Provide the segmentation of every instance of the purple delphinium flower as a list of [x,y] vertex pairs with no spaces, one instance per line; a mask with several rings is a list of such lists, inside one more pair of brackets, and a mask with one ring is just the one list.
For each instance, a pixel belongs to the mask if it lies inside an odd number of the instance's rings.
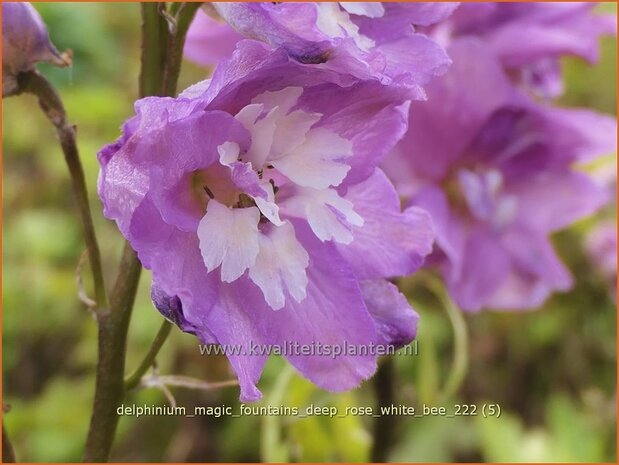
[[463,309],[473,311],[483,308],[516,309],[537,307],[553,291],[569,289],[572,278],[553,250],[547,235],[598,209],[608,198],[605,191],[583,173],[571,168],[574,163],[615,150],[616,120],[589,111],[554,108],[535,103],[515,89],[493,52],[478,39],[461,39],[453,42],[447,51],[454,62],[449,73],[428,85],[428,102],[411,102],[409,130],[387,161],[385,167],[401,193],[417,205],[430,212],[436,229],[436,243],[440,250],[431,257],[440,266],[451,295]]
[[[252,345],[318,344],[336,346],[403,345],[415,337],[417,316],[404,298],[385,278],[408,274],[417,269],[431,249],[432,231],[428,214],[415,206],[401,212],[397,193],[377,165],[406,130],[408,105],[402,91],[373,81],[363,81],[325,69],[310,71],[283,52],[256,41],[241,41],[231,59],[220,63],[212,79],[189,88],[177,98],[146,98],[136,102],[136,115],[125,123],[120,140],[99,152],[101,171],[98,188],[107,218],[114,219],[153,276],[153,300],[162,313],[186,331],[197,334],[204,343],[237,344],[243,352],[227,354],[240,382],[242,401],[254,401],[262,396],[256,386],[267,356],[250,353]],[[315,352],[287,353],[287,359],[306,377],[324,389],[337,391],[352,388],[376,371],[376,355],[361,352],[322,357]]]
[[616,34],[617,21],[616,15],[594,13],[596,3],[588,2],[544,2],[522,3],[512,2],[476,3],[462,3],[450,18],[436,27],[433,34],[442,43],[461,37],[476,37],[482,39],[496,55],[509,74],[520,83],[538,95],[549,98],[556,97],[564,91],[560,67],[560,58],[566,56],[577,56],[592,62],[597,61],[599,54],[599,38],[603,35]]
[[1,6],[2,10],[2,65],[3,87],[2,92],[3,96],[8,95],[15,91],[17,86],[16,77],[19,73],[32,70],[37,62],[48,62],[62,67],[70,65],[69,58],[60,54],[51,42],[43,20],[31,4],[26,2],[3,2]]
[[[218,13],[235,29],[244,36],[265,42],[274,47],[283,47],[290,56],[299,62],[350,74],[362,79],[377,79],[384,84],[394,85],[408,88],[414,98],[420,98],[424,95],[421,87],[433,77],[445,72],[450,62],[443,49],[426,36],[415,32],[414,26],[427,26],[442,20],[454,10],[458,3],[412,3],[408,4],[372,2],[366,3],[332,2],[281,3],[263,2],[249,3],[235,2],[213,3]],[[196,61],[206,63],[212,62],[214,58],[209,48],[199,51],[199,38],[205,25],[198,22],[192,25],[188,35],[190,57]]]

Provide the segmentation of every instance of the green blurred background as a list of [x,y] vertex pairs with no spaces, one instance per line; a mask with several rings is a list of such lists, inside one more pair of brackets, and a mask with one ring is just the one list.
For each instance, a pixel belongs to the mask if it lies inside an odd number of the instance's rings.
[[[502,417],[410,418],[393,416],[393,445],[388,459],[398,461],[616,461],[616,310],[607,285],[585,253],[582,240],[603,216],[616,220],[614,204],[594,218],[582,222],[555,237],[560,252],[577,278],[574,291],[553,298],[540,310],[523,313],[484,313],[465,316],[469,334],[469,371],[455,399],[440,400],[438,395],[451,367],[454,338],[450,321],[436,299],[414,279],[404,284],[421,316],[418,355],[393,358],[395,402],[411,405],[501,404]],[[96,356],[96,324],[76,297],[76,267],[84,248],[66,168],[54,132],[30,96],[3,99],[3,402],[12,408],[4,417],[20,461],[75,462],[81,459],[92,402]],[[95,190],[98,168],[95,155],[99,148],[115,139],[136,98],[139,66],[139,4],[91,3],[36,3],[58,48],[74,50],[74,65],[69,71],[39,66],[61,91],[71,120],[78,124],[78,140],[87,176],[108,284],[113,281],[123,241],[113,224],[103,219]],[[254,417],[234,418],[148,416],[122,417],[112,459],[119,461],[368,461],[372,447],[374,419],[361,417],[329,418]],[[376,405],[375,381],[347,394],[324,393],[291,372],[280,358],[270,359],[260,386],[266,397],[258,405]],[[569,106],[585,106],[616,113],[617,52],[615,39],[603,40],[601,63],[592,67],[578,60],[565,60],[568,91],[562,103]],[[232,378],[225,358],[200,356],[195,338],[174,329],[159,358],[160,374],[181,374],[204,380],[223,380]],[[162,320],[148,299],[150,275],[143,275],[130,329],[127,366],[129,371],[141,360]],[[177,404],[188,407],[226,404],[238,409],[238,389],[233,387],[209,391],[172,388]],[[166,398],[159,390],[150,388],[131,394],[125,403],[166,405]],[[185,62],[179,89],[208,76],[207,71]],[[613,155],[604,161],[613,164]]]

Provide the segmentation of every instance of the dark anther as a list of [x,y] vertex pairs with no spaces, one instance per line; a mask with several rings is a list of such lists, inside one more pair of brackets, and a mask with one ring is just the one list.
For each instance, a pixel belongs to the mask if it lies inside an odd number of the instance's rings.
[[325,51],[324,53],[316,55],[308,55],[296,56],[295,58],[300,62],[304,64],[318,64],[325,63],[328,59],[328,55]]
[[[237,208],[244,208],[257,207],[255,200],[251,197],[244,193],[239,194],[239,199],[235,206]],[[260,211],[260,216],[259,223],[262,224],[270,222]]]
[[279,191],[279,187],[276,186],[273,179],[270,179],[269,182],[272,186],[274,194],[275,194]]
[[246,208],[256,206],[254,199],[253,199],[248,195],[244,193],[240,193],[242,194],[239,194],[239,200],[237,204],[238,209],[239,208]]
[[213,193],[208,187],[209,186],[204,185],[203,187],[207,195],[212,199],[214,198],[214,194]]

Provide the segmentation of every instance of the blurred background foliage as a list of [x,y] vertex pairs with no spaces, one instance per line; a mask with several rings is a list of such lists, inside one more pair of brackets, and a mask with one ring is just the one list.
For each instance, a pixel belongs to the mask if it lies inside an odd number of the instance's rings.
[[[414,278],[402,284],[421,315],[418,355],[395,357],[395,402],[410,405],[501,404],[501,418],[465,417],[392,417],[394,432],[390,461],[616,461],[616,310],[607,285],[583,250],[583,236],[605,216],[616,222],[615,204],[598,215],[558,234],[555,242],[576,278],[574,291],[554,297],[540,310],[522,313],[485,312],[465,316],[469,337],[469,370],[457,398],[441,400],[437,397],[452,365],[453,328],[437,300]],[[91,409],[96,355],[96,323],[76,297],[76,267],[84,248],[64,161],[52,129],[29,95],[3,100],[3,210],[3,402],[12,408],[4,418],[21,461],[80,461]],[[59,87],[72,121],[78,123],[78,139],[90,189],[108,283],[113,280],[123,241],[113,224],[103,219],[96,194],[97,150],[117,137],[121,123],[130,115],[137,92],[140,20],[138,4],[92,3],[36,3],[58,48],[74,50],[74,67],[65,71],[42,65],[40,69]],[[343,418],[246,417],[236,418],[148,416],[122,418],[112,459],[122,461],[338,461],[360,462],[369,460],[373,441],[373,418],[354,416]],[[372,381],[349,394],[324,393],[296,375],[279,357],[270,359],[260,385],[266,398],[257,405],[292,405],[375,406],[375,392]],[[601,62],[594,66],[572,59],[564,60],[568,91],[561,103],[570,106],[587,106],[611,113],[616,113],[617,52],[615,39],[603,40]],[[181,374],[205,380],[224,380],[232,377],[224,357],[201,357],[195,338],[174,329],[159,358],[161,374]],[[148,299],[150,275],[143,275],[129,335],[127,370],[140,362],[162,320]],[[179,406],[231,405],[238,410],[238,391],[235,387],[209,391],[173,389]],[[126,403],[166,405],[166,397],[157,389],[144,389],[127,397]],[[207,77],[207,71],[185,62],[179,89]],[[613,164],[614,155],[603,162]]]

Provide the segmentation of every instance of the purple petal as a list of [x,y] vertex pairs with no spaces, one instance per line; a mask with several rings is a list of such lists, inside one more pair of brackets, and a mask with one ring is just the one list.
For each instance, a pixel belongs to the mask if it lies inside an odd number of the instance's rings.
[[377,166],[403,135],[407,128],[408,103],[402,103],[401,95],[394,93],[376,83],[369,82],[347,89],[341,89],[336,92],[325,86],[304,93],[299,102],[303,106],[307,105],[311,110],[325,115],[318,125],[329,129],[352,142],[354,156],[347,161],[351,168],[344,182],[345,185],[355,184],[369,177]]
[[411,25],[422,26],[428,26],[442,21],[449,17],[459,4],[455,2],[384,2],[385,13],[382,17],[376,18],[355,17],[355,23],[359,25],[361,33],[373,39],[379,44],[396,40],[402,37],[403,33],[411,30]]
[[444,74],[452,63],[444,49],[426,36],[419,34],[412,35],[382,44],[376,48],[385,56],[386,64],[384,73],[390,77],[394,83],[412,87],[426,84],[435,77]]
[[470,234],[466,243],[462,263],[462,271],[456,279],[451,279],[447,275],[447,280],[450,293],[460,307],[467,311],[477,311],[486,306],[488,300],[496,291],[509,274],[511,263],[510,258],[494,235],[481,229]]
[[568,290],[572,285],[572,279],[570,274],[556,254],[549,240],[545,237],[540,235],[529,229],[512,228],[502,236],[501,242],[511,256],[515,267],[521,271],[538,277],[546,284],[554,290]]
[[148,178],[148,171],[147,167],[133,164],[131,159],[128,155],[127,146],[115,144],[104,148],[99,154],[99,158],[109,158],[104,170],[100,170],[98,182],[98,193],[103,202],[103,213],[106,218],[113,219],[124,236],[128,237],[133,214],[148,192],[150,182]]
[[141,260],[144,253],[149,255],[148,265],[153,271],[153,286],[158,291],[153,297],[157,309],[165,315],[172,313],[172,320],[184,331],[197,335],[202,343],[227,345],[228,349],[227,357],[239,380],[241,391],[241,401],[248,402],[259,400],[262,394],[256,387],[266,360],[266,355],[250,355],[250,344],[263,344],[264,340],[253,323],[251,315],[259,304],[260,300],[252,302],[247,300],[245,295],[238,292],[237,283],[229,284],[222,284],[215,273],[208,274],[199,254],[197,238],[185,233],[176,232],[164,243],[158,243],[149,250],[142,249]]
[[[535,94],[548,99],[556,98],[562,92],[563,84],[559,74],[560,60],[563,56],[578,56],[592,62],[597,60],[599,53],[599,38],[603,35],[616,35],[616,15],[603,15],[594,13],[595,3],[589,2],[537,2],[526,5],[515,2],[501,3],[466,3],[460,6],[444,29],[453,37],[476,36],[484,41],[510,73],[515,81],[521,83]],[[525,41],[520,39],[526,37]]]
[[[251,40],[244,40],[239,42],[235,51],[230,59],[224,61],[217,68],[208,86],[202,85],[193,90],[191,96],[207,103],[209,108],[223,110],[233,114],[238,113],[244,106],[248,105],[255,96],[266,91],[275,91],[291,86],[299,86],[307,89],[313,86],[333,84],[342,87],[350,87],[359,81],[353,76],[323,67],[317,67],[307,66],[291,59],[283,49],[273,50],[265,44]],[[393,95],[394,91],[384,88],[387,93]],[[203,89],[202,95],[198,92]]]
[[202,10],[198,10],[187,34],[184,50],[184,55],[192,61],[203,66],[209,66],[216,65],[220,61],[231,56],[236,46],[237,42],[244,38],[227,24],[216,20],[212,18]]
[[312,3],[294,3],[273,5],[267,2],[261,3],[223,2],[214,5],[220,15],[234,28],[244,36],[263,41],[275,47],[284,47],[294,58],[316,57],[326,52],[329,46],[328,37],[322,34],[315,25],[317,17],[316,5]]
[[267,356],[259,353],[252,353],[252,346],[264,346],[267,342],[255,321],[258,313],[275,312],[261,303],[261,299],[255,299],[255,295],[245,293],[247,281],[244,277],[232,284],[221,284],[218,293],[219,298],[217,303],[207,312],[196,313],[194,317],[190,322],[197,328],[200,339],[206,343],[212,336],[220,344],[238,353],[227,352],[227,357],[239,381],[241,390],[240,397],[241,402],[253,402],[258,400],[263,396],[256,386],[260,378]]
[[462,222],[452,211],[447,198],[443,192],[436,186],[428,186],[423,189],[412,199],[411,204],[420,207],[429,213],[432,221],[436,238],[436,244],[445,255],[448,263],[444,268],[450,280],[457,279],[462,273],[462,264],[466,239],[466,231]]
[[582,173],[564,170],[541,172],[522,179],[510,186],[509,192],[517,196],[519,220],[533,229],[542,232],[552,232],[563,228],[580,219],[592,214],[609,200],[607,193],[588,176]]
[[[493,112],[506,105],[515,105],[520,99],[497,61],[479,41],[466,39],[454,42],[448,52],[454,62],[448,73],[429,84],[427,88],[429,104],[422,102],[412,102],[409,115],[409,129],[399,145],[416,176],[437,180],[442,179],[465,150],[467,146],[483,126]],[[416,156],[408,155],[414,149]]]
[[[448,15],[454,9],[453,5],[437,6],[430,3],[402,8],[402,13],[394,12],[382,17],[382,4],[349,3],[341,7],[336,3],[283,3],[275,5],[268,3],[240,3],[230,2],[214,4],[218,11],[235,29],[245,36],[265,42],[274,47],[280,47],[298,63],[307,65],[315,70],[330,71],[343,75],[350,75],[362,80],[375,80],[407,90],[410,98],[422,98],[422,91],[419,86],[427,82],[434,76],[443,72],[450,63],[443,49],[427,37],[414,34],[411,23],[430,24]],[[359,32],[359,26],[368,33],[369,37]],[[346,8],[361,14],[347,14]]]
[[389,345],[399,348],[411,342],[416,337],[419,316],[411,307],[404,295],[400,293],[397,287],[385,280],[373,280],[371,281],[361,281],[360,285],[366,305],[375,322],[378,335],[378,344]]
[[552,136],[552,141],[556,152],[563,153],[565,158],[571,161],[589,161],[599,156],[611,154],[617,150],[617,122],[615,117],[601,114],[590,110],[578,109],[567,109],[552,107],[544,107],[540,114],[547,120]]
[[512,229],[502,239],[503,248],[511,255],[512,266],[509,274],[501,284],[487,300],[485,305],[492,308],[513,310],[537,308],[542,305],[546,298],[554,292],[569,290],[572,285],[572,279],[570,274],[558,257],[547,239],[532,231]]
[[248,301],[245,295],[238,292],[237,283],[229,284],[222,283],[216,273],[208,273],[199,253],[197,236],[175,230],[165,239],[159,237],[155,242],[147,243],[143,240],[146,230],[173,229],[164,223],[156,223],[156,210],[139,214],[146,205],[137,210],[135,222],[140,228],[133,231],[136,239],[132,239],[132,245],[137,248],[140,259],[153,273],[153,282],[158,291],[155,302],[158,309],[164,314],[173,312],[173,320],[184,331],[196,334],[203,344],[227,344],[230,351],[226,354],[239,380],[241,388],[241,401],[248,402],[259,400],[262,395],[256,386],[266,359],[266,355],[250,355],[250,343],[261,344],[265,342],[253,323],[251,314],[263,300]]
[[[317,342],[337,346],[344,351],[346,345],[359,347],[377,342],[376,330],[364,302],[357,280],[351,270],[332,245],[320,243],[307,228],[295,223],[298,239],[310,255],[310,264],[307,270],[308,282],[306,299],[299,303],[289,300],[282,310],[261,315],[263,325],[267,325],[265,331],[271,343],[280,344],[291,341],[309,345]],[[376,368],[375,356],[346,354],[336,357],[296,354],[286,357],[303,375],[322,388],[332,391],[341,391],[353,388],[372,375]]]
[[[539,5],[537,16],[535,8],[531,9],[531,14],[521,16],[485,37],[502,61],[509,67],[520,66],[549,56],[574,55],[584,58],[592,62],[598,59],[598,41],[601,34],[612,34],[616,26],[616,19],[614,29],[608,17],[591,13],[592,4],[582,4],[564,7],[560,5]],[[528,38],[522,46],[513,46],[524,35]],[[539,11],[545,7],[547,11]]]
[[[166,319],[180,328],[184,332],[191,334],[196,334],[196,328],[189,324],[185,318],[183,312],[183,306],[179,297],[175,295],[171,296],[165,293],[161,287],[154,281],[151,286],[151,298],[155,307]],[[216,342],[213,338],[209,343],[214,343]]]
[[402,213],[399,199],[393,187],[383,172],[377,169],[373,175],[366,180],[349,188],[345,198],[353,203],[354,209],[364,220],[363,226],[352,226],[353,241],[348,246],[338,245],[339,252],[350,263],[359,279],[369,279],[405,275],[412,273],[420,267],[424,259],[432,250],[433,230],[429,215],[421,208],[411,207]]

